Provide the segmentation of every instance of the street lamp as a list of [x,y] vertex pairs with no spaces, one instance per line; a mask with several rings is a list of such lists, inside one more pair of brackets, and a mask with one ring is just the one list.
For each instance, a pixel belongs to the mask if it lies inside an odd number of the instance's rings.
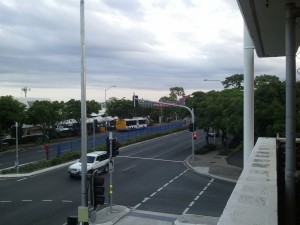
[[105,90],[105,113],[106,115],[107,107],[106,95],[106,91],[111,88],[114,87],[116,87],[116,85],[113,85],[111,86],[106,89]]
[[204,81],[218,81],[222,83],[222,81],[220,80],[214,80],[204,79]]

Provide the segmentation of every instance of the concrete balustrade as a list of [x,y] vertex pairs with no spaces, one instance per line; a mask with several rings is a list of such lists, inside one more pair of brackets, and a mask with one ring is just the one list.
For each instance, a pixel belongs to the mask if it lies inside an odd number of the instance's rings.
[[277,189],[276,144],[276,138],[259,138],[257,141],[255,146],[244,169],[220,218],[218,225],[255,225],[277,225],[278,223]]

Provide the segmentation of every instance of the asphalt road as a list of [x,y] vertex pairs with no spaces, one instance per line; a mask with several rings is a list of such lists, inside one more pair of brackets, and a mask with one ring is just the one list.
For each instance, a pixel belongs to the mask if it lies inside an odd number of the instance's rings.
[[[121,149],[120,156],[115,158],[115,171],[113,175],[113,204],[122,205],[135,209],[175,214],[180,215],[184,213],[213,216],[220,216],[233,189],[234,184],[202,176],[188,169],[184,164],[186,157],[191,154],[191,133],[186,131],[174,134]],[[65,167],[50,172],[24,179],[12,179],[0,180],[0,224],[23,225],[29,224],[42,225],[65,224],[68,216],[77,214],[77,209],[81,202],[81,180],[68,178]],[[198,132],[198,138],[196,145],[204,145],[204,136],[203,132]],[[108,190],[109,174],[104,174],[106,182],[106,190]],[[106,203],[103,207],[109,206],[107,191],[106,192]]]

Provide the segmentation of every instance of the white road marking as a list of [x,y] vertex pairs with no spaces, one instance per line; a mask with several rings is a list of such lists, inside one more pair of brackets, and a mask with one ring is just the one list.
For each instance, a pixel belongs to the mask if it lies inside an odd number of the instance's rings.
[[151,198],[143,198],[145,199],[141,202],[143,203],[150,199]]
[[17,180],[17,182],[24,180],[28,179],[27,178],[24,178]]
[[140,203],[138,204],[134,207],[133,206],[133,210],[134,210],[140,206],[142,204]]
[[63,203],[72,203],[72,201],[70,200],[62,200]]
[[162,187],[158,189],[157,192],[161,191],[163,188]]
[[149,158],[139,157],[124,156],[118,156],[118,158],[128,158],[137,159],[148,160],[159,161],[168,162],[183,163],[183,161],[170,160],[160,159]]
[[152,197],[158,192],[155,192],[151,194],[150,197]]
[[13,201],[9,200],[4,200],[0,201],[2,203],[11,203]]
[[44,202],[52,202],[54,200],[41,200]]
[[189,205],[189,207],[188,207],[184,210],[182,214],[186,214],[190,208],[191,207],[195,204],[195,200],[196,202],[205,191],[212,183],[214,180],[215,179],[213,179],[208,182],[208,183],[202,190]]
[[153,147],[149,147],[151,148],[147,148],[143,150],[130,155],[129,154],[130,158],[132,156],[140,153],[146,151],[153,149]]
[[186,214],[189,209],[190,208],[186,208],[183,212],[182,214]]
[[[156,194],[171,183],[172,182],[173,182],[175,178],[172,179],[161,187],[155,192],[153,193],[148,197],[144,198],[144,200],[140,203],[136,205],[133,209],[134,210],[138,208],[141,204],[147,201]],[[187,168],[185,171],[180,174],[181,175],[176,176],[176,179],[181,176],[189,170]]]
[[133,165],[123,170],[123,172],[128,170],[134,167],[136,167],[136,165]]
[[156,158],[167,153],[174,151],[174,149],[172,149],[172,150],[161,153],[153,157],[154,158]]

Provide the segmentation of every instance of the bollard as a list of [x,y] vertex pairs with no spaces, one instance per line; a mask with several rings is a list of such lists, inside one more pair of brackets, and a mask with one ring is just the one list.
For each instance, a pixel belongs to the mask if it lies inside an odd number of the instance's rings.
[[46,156],[46,160],[49,160],[49,146],[50,145],[46,144],[44,146]]

